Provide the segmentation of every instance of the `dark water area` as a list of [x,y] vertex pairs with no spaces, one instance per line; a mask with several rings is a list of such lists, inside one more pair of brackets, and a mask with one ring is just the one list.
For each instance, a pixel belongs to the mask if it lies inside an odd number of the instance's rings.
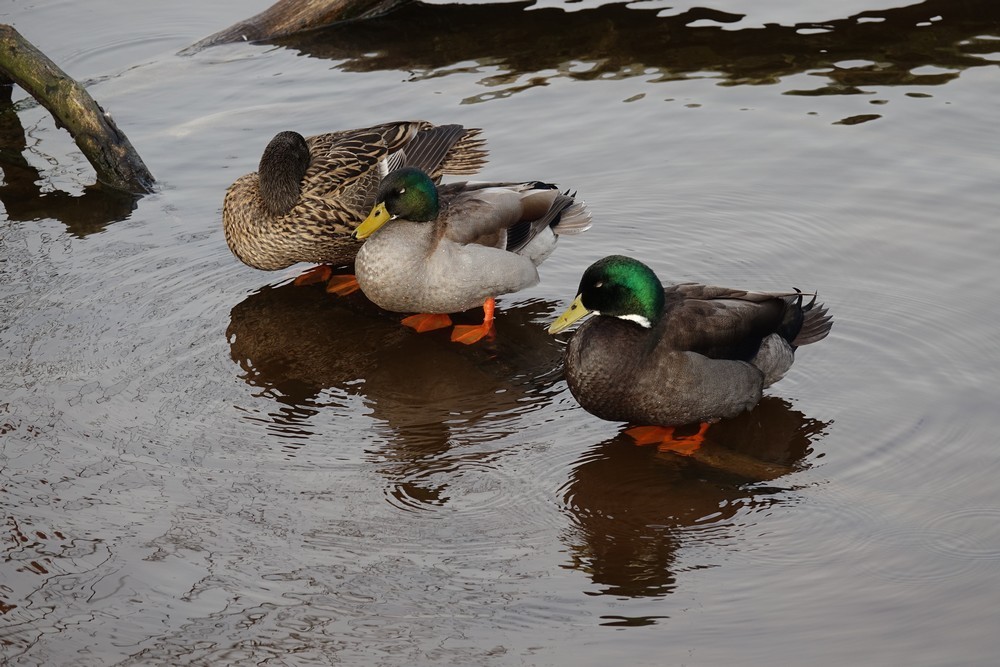
[[[0,106],[0,660],[15,665],[774,665],[986,665],[1000,650],[994,611],[1000,591],[1000,492],[996,483],[1000,356],[994,282],[1000,271],[997,213],[1000,9],[987,2],[718,2],[709,7],[660,3],[412,4],[384,17],[334,26],[270,44],[239,43],[181,56],[185,46],[267,7],[267,2],[121,6],[117,3],[18,2],[0,9],[0,16],[80,81],[123,129],[159,182],[156,193],[137,199],[101,187],[72,141],[36,102],[15,86]],[[443,331],[417,335],[357,294],[342,298],[291,283],[306,265],[267,274],[242,265],[228,251],[221,228],[222,195],[233,179],[254,169],[270,136],[288,128],[308,134],[413,117],[483,128],[491,154],[483,179],[547,180],[577,191],[595,215],[591,231],[561,240],[535,287],[499,299],[496,337],[471,347],[453,345]],[[752,412],[710,426],[706,444],[691,457],[634,445],[621,424],[597,420],[576,405],[562,376],[565,335],[549,336],[545,327],[570,303],[585,266],[611,251],[640,257],[668,281],[692,280],[762,290],[815,289],[836,320],[830,338],[799,350],[795,365]]]

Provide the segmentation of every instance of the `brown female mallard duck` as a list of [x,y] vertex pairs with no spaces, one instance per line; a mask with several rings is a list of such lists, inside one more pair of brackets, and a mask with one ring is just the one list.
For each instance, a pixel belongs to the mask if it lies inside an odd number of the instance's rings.
[[[664,287],[651,268],[634,259],[614,254],[594,263],[585,271],[574,302],[548,329],[555,334],[588,314],[596,315],[575,332],[565,354],[565,375],[572,394],[585,410],[603,419],[645,425],[628,431],[641,443],[657,442],[670,449],[697,447],[710,421],[733,417],[758,405],[763,389],[780,380],[793,364],[795,348],[824,339],[833,325],[826,308],[812,300],[805,305],[800,291],[769,293],[685,283]],[[672,426],[700,424],[695,436],[674,438]]]
[[227,189],[223,209],[223,224],[228,245],[237,258],[249,266],[264,270],[278,270],[299,262],[350,264],[362,244],[351,237],[353,231],[373,206],[381,177],[404,164],[419,167],[437,181],[444,174],[474,174],[488,158],[479,129],[454,124],[437,126],[425,121],[403,121],[306,137],[292,131],[278,133],[265,148],[257,171],[240,177]]

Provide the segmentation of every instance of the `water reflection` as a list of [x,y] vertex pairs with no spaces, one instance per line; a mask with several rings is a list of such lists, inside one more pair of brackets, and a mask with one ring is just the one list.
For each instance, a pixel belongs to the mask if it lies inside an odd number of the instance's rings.
[[[341,68],[351,71],[396,70],[411,71],[416,79],[484,69],[492,73],[480,82],[496,91],[471,98],[472,102],[503,96],[561,77],[583,80],[643,76],[662,82],[714,71],[727,84],[767,84],[804,71],[819,76],[815,89],[785,92],[810,95],[862,93],[865,85],[941,85],[958,76],[959,69],[996,64],[997,40],[984,37],[984,28],[1000,23],[1000,6],[987,0],[971,1],[931,0],[906,7],[872,11],[826,22],[739,28],[741,15],[697,7],[672,16],[656,17],[657,11],[617,4],[570,12],[551,7],[525,11],[532,3],[475,5],[430,5],[415,3],[376,19],[346,23],[275,42],[312,56],[342,60]],[[918,71],[929,66],[947,71]],[[999,35],[1000,30],[986,30],[985,34]]]
[[6,210],[7,219],[11,221],[30,221],[49,218],[61,221],[72,234],[81,237],[102,230],[110,223],[126,219],[136,207],[138,197],[106,187],[98,182],[84,187],[82,195],[73,195],[59,190],[43,189],[45,183],[42,174],[23,156],[28,146],[24,129],[11,98],[11,86],[0,84],[0,167],[5,177],[0,189],[0,199]]
[[[362,397],[371,417],[381,424],[391,444],[380,455],[393,477],[406,480],[427,475],[429,461],[438,461],[457,442],[495,439],[511,428],[512,416],[544,404],[546,392],[560,376],[561,348],[538,322],[554,312],[554,304],[539,301],[498,309],[494,341],[467,347],[450,343],[446,330],[419,335],[399,325],[399,316],[381,311],[358,293],[345,298],[330,296],[321,287],[285,285],[260,289],[232,309],[227,335],[233,360],[242,368],[242,379],[278,403],[278,409],[267,415],[273,432],[289,437],[311,435],[310,422],[323,406],[344,406],[352,396]],[[429,487],[404,491],[412,497],[425,497],[429,503],[440,502],[440,489]],[[471,324],[478,314],[472,311],[467,317]]]
[[[676,579],[676,554],[679,547],[693,542],[721,545],[730,539],[727,522],[743,509],[782,502],[784,489],[762,483],[806,467],[812,443],[823,434],[828,424],[809,418],[780,398],[766,396],[755,410],[740,417],[715,424],[708,430],[706,444],[690,458],[657,451],[655,447],[638,447],[623,433],[592,448],[578,461],[561,493],[574,523],[564,538],[572,554],[570,566],[587,573],[603,594],[622,596],[661,596],[673,591]],[[632,624],[628,619],[617,619],[614,624]]]
[[63,605],[67,595],[87,593],[92,596],[95,583],[104,573],[103,567],[110,557],[110,550],[103,540],[67,534],[56,528],[24,515],[21,508],[31,503],[23,498],[17,498],[18,504],[8,499],[16,509],[5,512],[2,518],[3,536],[0,540],[3,552],[4,575],[0,582],[0,616],[7,622],[0,636],[1,656],[6,655],[14,659],[28,651],[46,631],[46,618],[56,608]]

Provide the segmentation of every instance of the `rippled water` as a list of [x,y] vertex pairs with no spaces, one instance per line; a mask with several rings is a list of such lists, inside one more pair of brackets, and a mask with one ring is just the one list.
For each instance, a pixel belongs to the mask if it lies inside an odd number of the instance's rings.
[[[182,48],[267,6],[267,2],[119,6],[115,3],[18,2],[0,14],[80,81],[115,118],[159,181],[158,193],[136,200],[101,189],[69,137],[20,89],[0,111],[0,353],[0,657],[16,665],[421,664],[448,665],[991,664],[1000,646],[994,625],[1000,566],[997,425],[1000,368],[994,282],[1000,271],[997,211],[1000,12],[989,2],[717,2],[709,9],[659,3],[558,5],[420,6],[271,45],[234,44],[180,57]],[[485,179],[546,179],[577,190],[596,215],[592,231],[563,241],[534,288],[501,299],[495,341],[459,350],[440,333],[415,335],[358,296],[339,298],[289,282],[304,266],[270,274],[243,267],[227,250],[220,225],[221,193],[255,165],[268,138],[283,128],[308,133],[416,117],[483,127],[492,154]],[[800,351],[796,365],[752,413],[711,427],[706,446],[689,459],[634,446],[617,425],[595,419],[576,406],[561,376],[562,342],[544,329],[572,297],[583,268],[611,250],[641,257],[665,278],[769,289],[817,289],[837,322],[829,339]]]

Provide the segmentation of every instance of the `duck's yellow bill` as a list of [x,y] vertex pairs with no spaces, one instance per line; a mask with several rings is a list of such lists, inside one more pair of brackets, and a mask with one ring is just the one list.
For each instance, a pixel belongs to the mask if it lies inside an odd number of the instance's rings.
[[573,302],[570,307],[557,318],[548,329],[549,334],[558,333],[584,317],[590,312],[582,305],[582,295],[578,295]]
[[367,217],[355,230],[353,236],[358,239],[364,239],[368,237],[390,220],[391,216],[386,207],[384,201],[375,205]]

